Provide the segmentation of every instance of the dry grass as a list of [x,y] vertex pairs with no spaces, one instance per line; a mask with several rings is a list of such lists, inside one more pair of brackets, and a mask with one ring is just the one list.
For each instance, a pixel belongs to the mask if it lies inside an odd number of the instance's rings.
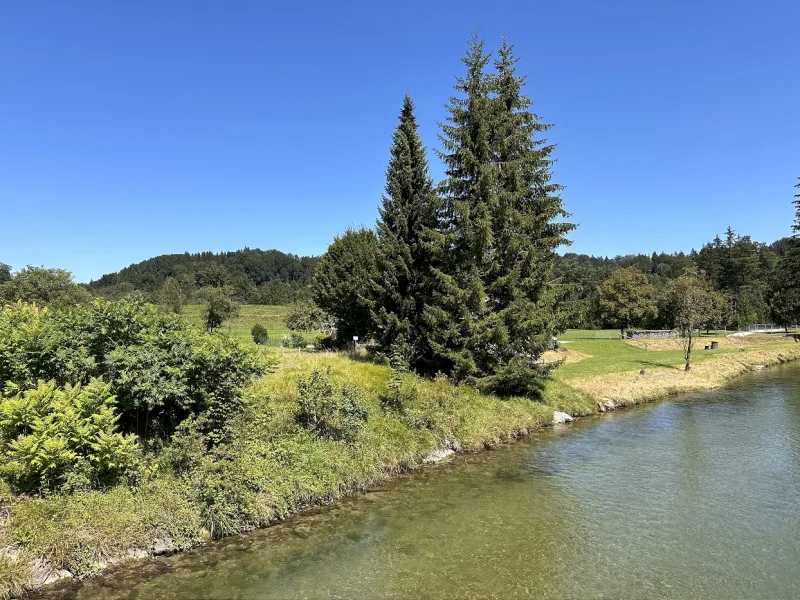
[[696,365],[688,372],[679,367],[645,370],[644,374],[634,371],[607,374],[583,378],[576,378],[569,381],[569,386],[579,390],[598,400],[612,399],[616,404],[631,405],[678,393],[708,390],[718,387],[733,378],[751,369],[755,365],[770,365],[800,359],[800,345],[781,344],[774,347],[725,354]]
[[545,352],[542,357],[545,363],[552,363],[562,361],[566,363],[572,363],[580,361],[590,357],[590,355],[563,347],[562,347],[557,350],[549,351]]
[[[793,340],[781,334],[755,334],[750,336],[739,337],[715,336],[704,336],[696,340],[696,347],[701,349],[706,345],[710,345],[712,341],[717,341],[721,350],[735,350],[757,346],[785,344]],[[668,339],[653,339],[625,340],[627,344],[635,347],[652,351],[682,350],[682,340],[678,338],[670,338]]]

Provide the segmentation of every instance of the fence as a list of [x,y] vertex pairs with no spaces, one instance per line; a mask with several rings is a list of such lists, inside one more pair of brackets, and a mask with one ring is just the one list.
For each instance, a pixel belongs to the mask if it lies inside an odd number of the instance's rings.
[[782,333],[788,330],[794,330],[798,329],[798,324],[783,326],[770,323],[768,324],[757,324],[749,325],[747,331],[753,333]]

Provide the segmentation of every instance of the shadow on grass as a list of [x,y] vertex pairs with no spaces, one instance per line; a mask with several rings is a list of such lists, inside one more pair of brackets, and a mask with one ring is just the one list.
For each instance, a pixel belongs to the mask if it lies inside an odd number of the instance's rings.
[[647,366],[653,368],[666,368],[673,369],[678,368],[679,365],[647,360],[641,360],[636,363],[642,366]]

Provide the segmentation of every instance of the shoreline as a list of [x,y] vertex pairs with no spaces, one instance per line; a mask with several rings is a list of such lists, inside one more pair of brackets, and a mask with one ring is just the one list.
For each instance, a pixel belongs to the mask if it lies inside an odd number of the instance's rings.
[[[314,508],[334,503],[337,499],[356,496],[371,485],[440,462],[457,453],[468,453],[489,449],[503,443],[526,437],[535,431],[575,418],[598,415],[611,411],[657,401],[685,393],[695,393],[719,388],[745,374],[763,368],[800,360],[800,345],[777,345],[772,348],[762,348],[719,355],[699,363],[687,372],[677,368],[661,367],[647,371],[628,371],[567,380],[554,380],[553,385],[559,392],[541,403],[531,403],[531,413],[509,425],[506,431],[498,432],[496,441],[484,440],[477,444],[464,444],[454,439],[445,440],[445,444],[427,451],[402,464],[385,466],[378,476],[361,480],[355,477],[346,490],[301,504],[264,524],[257,524],[235,535],[245,535],[252,531],[277,524]],[[22,570],[28,570],[27,582],[0,582],[0,598],[27,596],[43,589],[72,584],[77,576],[65,569],[59,569],[46,558],[39,556],[25,559],[25,549],[6,546],[0,553],[0,560],[18,562],[23,559]],[[122,548],[94,564],[88,577],[99,575],[109,570],[135,566],[139,559],[173,554],[213,543],[206,531],[184,544],[167,537],[156,539],[147,549],[136,546]],[[537,419],[535,412],[549,411],[549,418]]]

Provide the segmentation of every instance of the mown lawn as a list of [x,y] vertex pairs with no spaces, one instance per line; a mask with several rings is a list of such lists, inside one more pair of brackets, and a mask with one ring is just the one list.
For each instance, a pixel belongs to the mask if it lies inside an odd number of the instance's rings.
[[[680,340],[665,340],[643,341],[636,344],[619,339],[619,330],[569,330],[558,338],[564,348],[586,355],[584,359],[564,364],[555,371],[554,377],[563,380],[612,373],[670,367],[678,367],[684,364],[683,352],[680,346]],[[699,364],[716,356],[755,348],[767,345],[785,343],[786,339],[781,336],[765,336],[757,335],[741,338],[727,338],[723,335],[704,335],[699,338],[692,355],[692,364]],[[713,340],[720,340],[720,349],[713,351],[704,351],[704,346]],[[669,349],[662,349],[666,346],[673,346]],[[647,343],[647,348],[641,347]]]

